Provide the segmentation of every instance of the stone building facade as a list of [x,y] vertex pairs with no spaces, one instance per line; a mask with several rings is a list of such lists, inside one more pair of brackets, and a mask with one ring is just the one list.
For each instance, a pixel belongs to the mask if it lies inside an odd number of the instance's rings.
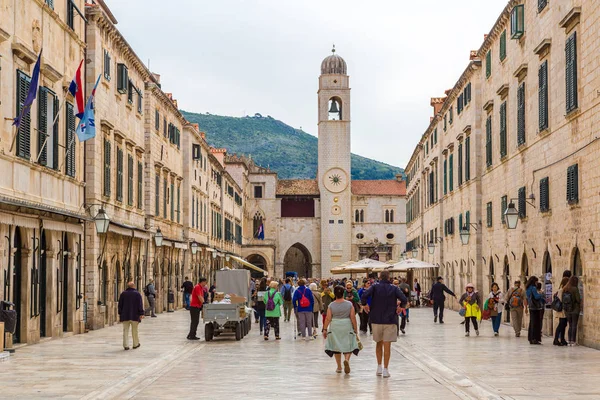
[[[446,95],[432,122],[438,128],[447,119],[449,128],[445,134],[438,136],[437,163],[429,161],[431,127],[425,132],[408,165],[408,249],[418,245],[421,257],[432,262],[438,268],[421,273],[422,279],[427,280],[440,273],[461,292],[466,281],[473,281],[481,291],[488,292],[491,282],[497,282],[504,292],[517,278],[522,280],[534,275],[540,277],[547,293],[555,292],[565,269],[579,277],[584,300],[578,339],[583,344],[599,348],[598,322],[592,312],[598,305],[592,293],[596,285],[597,202],[598,160],[594,154],[598,145],[594,129],[600,117],[598,102],[598,58],[597,23],[600,7],[592,0],[561,2],[532,2],[510,1],[473,57],[466,72],[472,84],[471,105],[464,106],[464,75]],[[454,139],[454,153],[460,143],[459,132],[463,131],[463,144],[468,136],[464,128],[468,126],[473,139],[470,144],[471,176],[466,184],[463,145],[462,185],[451,194],[442,195],[444,150],[452,155],[448,140]],[[453,235],[444,235],[447,220],[459,218],[470,210],[470,238],[468,246],[461,246],[459,221],[454,224]],[[434,206],[427,205],[425,178],[434,165],[440,190]],[[519,214],[517,229],[508,229],[504,213],[512,203]],[[437,242],[433,256],[426,247],[432,238],[430,221],[435,221],[442,243]],[[544,332],[551,335],[555,322],[550,313],[545,313]],[[455,161],[452,171],[455,184],[462,181]],[[456,115],[460,106],[461,116]]]
[[[1,0],[0,5],[0,108],[3,119],[0,125],[0,167],[2,171],[0,184],[0,298],[14,303],[18,314],[17,331],[8,343],[34,343],[45,337],[55,337],[82,332],[84,328],[83,292],[84,222],[87,218],[81,206],[84,199],[84,177],[83,146],[73,139],[75,132],[74,102],[67,89],[85,53],[85,24],[80,13],[84,5],[83,1],[15,1]],[[41,51],[41,65],[37,98],[17,132],[12,125],[12,119],[20,112],[30,87],[34,66]]]

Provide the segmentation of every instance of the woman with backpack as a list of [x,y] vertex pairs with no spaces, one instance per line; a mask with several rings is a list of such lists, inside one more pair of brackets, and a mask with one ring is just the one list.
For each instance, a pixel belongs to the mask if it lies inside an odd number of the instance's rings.
[[318,292],[317,283],[313,282],[308,286],[313,294],[314,299],[313,314],[313,336],[316,340],[317,334],[319,316],[319,312],[321,312],[323,308],[323,301],[321,296]]
[[491,291],[488,297],[487,305],[487,309],[490,313],[490,317],[492,321],[492,324],[494,332],[494,336],[499,336],[499,329],[501,321],[502,313],[505,303],[501,292],[498,284],[494,282],[491,287]]
[[578,278],[575,276],[571,276],[568,282],[563,289],[562,300],[562,304],[567,320],[569,326],[568,331],[568,346],[575,346],[577,339],[577,331],[579,316],[581,309],[581,295],[578,286]]
[[293,305],[295,313],[298,319],[298,323],[300,331],[300,335],[307,340],[314,339],[312,335],[313,318],[314,298],[311,290],[306,286],[306,282],[303,278],[298,281],[298,288],[294,291],[293,300]]
[[526,286],[526,294],[529,313],[530,318],[528,332],[528,339],[530,343],[536,345],[541,343],[541,337],[542,323],[541,317],[545,303],[545,297],[538,292],[536,285],[539,280],[537,277],[533,276],[528,279]]
[[267,280],[264,276],[260,281],[258,288],[254,295],[255,303],[255,313],[258,314],[260,326],[260,333],[261,335],[266,324],[265,309],[265,304],[264,299],[258,296],[258,292],[265,292],[267,289]]
[[342,373],[341,355],[344,354],[344,373],[350,374],[350,366],[349,361],[352,354],[358,355],[359,347],[357,336],[357,324],[356,317],[352,303],[344,299],[344,287],[337,285],[334,289],[335,300],[329,305],[323,331],[323,336],[326,340],[325,351],[330,357],[335,357],[337,365],[336,373]]
[[279,328],[279,319],[281,315],[281,306],[283,303],[283,299],[278,290],[278,281],[272,281],[269,286],[271,287],[266,292],[264,297],[266,324],[264,328],[264,340],[269,340],[269,335],[271,327],[273,327],[275,332],[275,339],[280,341]]
[[568,346],[565,336],[567,324],[567,317],[563,309],[562,300],[564,289],[570,279],[567,277],[563,277],[558,290],[553,297],[553,301],[552,305],[554,318],[558,318],[559,322],[556,328],[554,338],[553,345],[560,346]]
[[465,335],[466,337],[470,336],[470,322],[472,322],[477,336],[479,336],[478,324],[477,320],[481,320],[481,298],[478,292],[474,290],[474,286],[471,282],[466,285],[466,291],[459,300],[459,303],[463,308],[458,312],[465,317]]

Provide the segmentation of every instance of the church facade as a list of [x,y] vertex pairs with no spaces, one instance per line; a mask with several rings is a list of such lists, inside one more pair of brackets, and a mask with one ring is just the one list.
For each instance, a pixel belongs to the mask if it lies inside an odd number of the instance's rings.
[[334,52],[322,61],[318,95],[318,169],[315,179],[280,180],[275,172],[256,166],[250,159],[234,156],[225,156],[226,168],[246,193],[244,241],[241,255],[250,262],[267,270],[270,276],[280,277],[289,272],[295,272],[301,277],[329,277],[331,268],[349,261],[370,258],[383,261],[398,260],[405,247],[406,231],[405,182],[400,174],[393,180],[351,180],[351,108],[349,79],[346,62]]

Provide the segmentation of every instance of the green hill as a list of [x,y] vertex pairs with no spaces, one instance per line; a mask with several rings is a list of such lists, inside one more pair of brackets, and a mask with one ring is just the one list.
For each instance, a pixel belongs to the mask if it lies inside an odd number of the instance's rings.
[[[207,140],[211,146],[227,148],[229,154],[250,155],[257,164],[277,172],[280,179],[315,178],[316,174],[318,153],[318,141],[316,137],[288,125],[269,116],[264,117],[259,114],[240,118],[208,114],[200,114],[181,111],[187,120],[193,123],[198,123],[201,130],[206,132]],[[352,154],[351,163],[352,170],[351,174],[353,179],[394,179],[395,175],[404,171],[400,168]]]

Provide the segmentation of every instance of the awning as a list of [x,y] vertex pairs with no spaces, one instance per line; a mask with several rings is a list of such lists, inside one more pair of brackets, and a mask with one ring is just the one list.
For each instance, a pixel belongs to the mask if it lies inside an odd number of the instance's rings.
[[266,276],[268,272],[254,265],[239,257],[232,255],[230,255],[230,258],[247,267],[256,271],[261,272]]
[[184,243],[174,242],[174,246],[176,249],[180,249],[187,250],[188,248],[188,247],[187,243]]
[[83,234],[83,226],[80,224],[72,224],[60,221],[49,220],[44,218],[42,221],[44,229],[62,232],[66,232],[78,234]]

